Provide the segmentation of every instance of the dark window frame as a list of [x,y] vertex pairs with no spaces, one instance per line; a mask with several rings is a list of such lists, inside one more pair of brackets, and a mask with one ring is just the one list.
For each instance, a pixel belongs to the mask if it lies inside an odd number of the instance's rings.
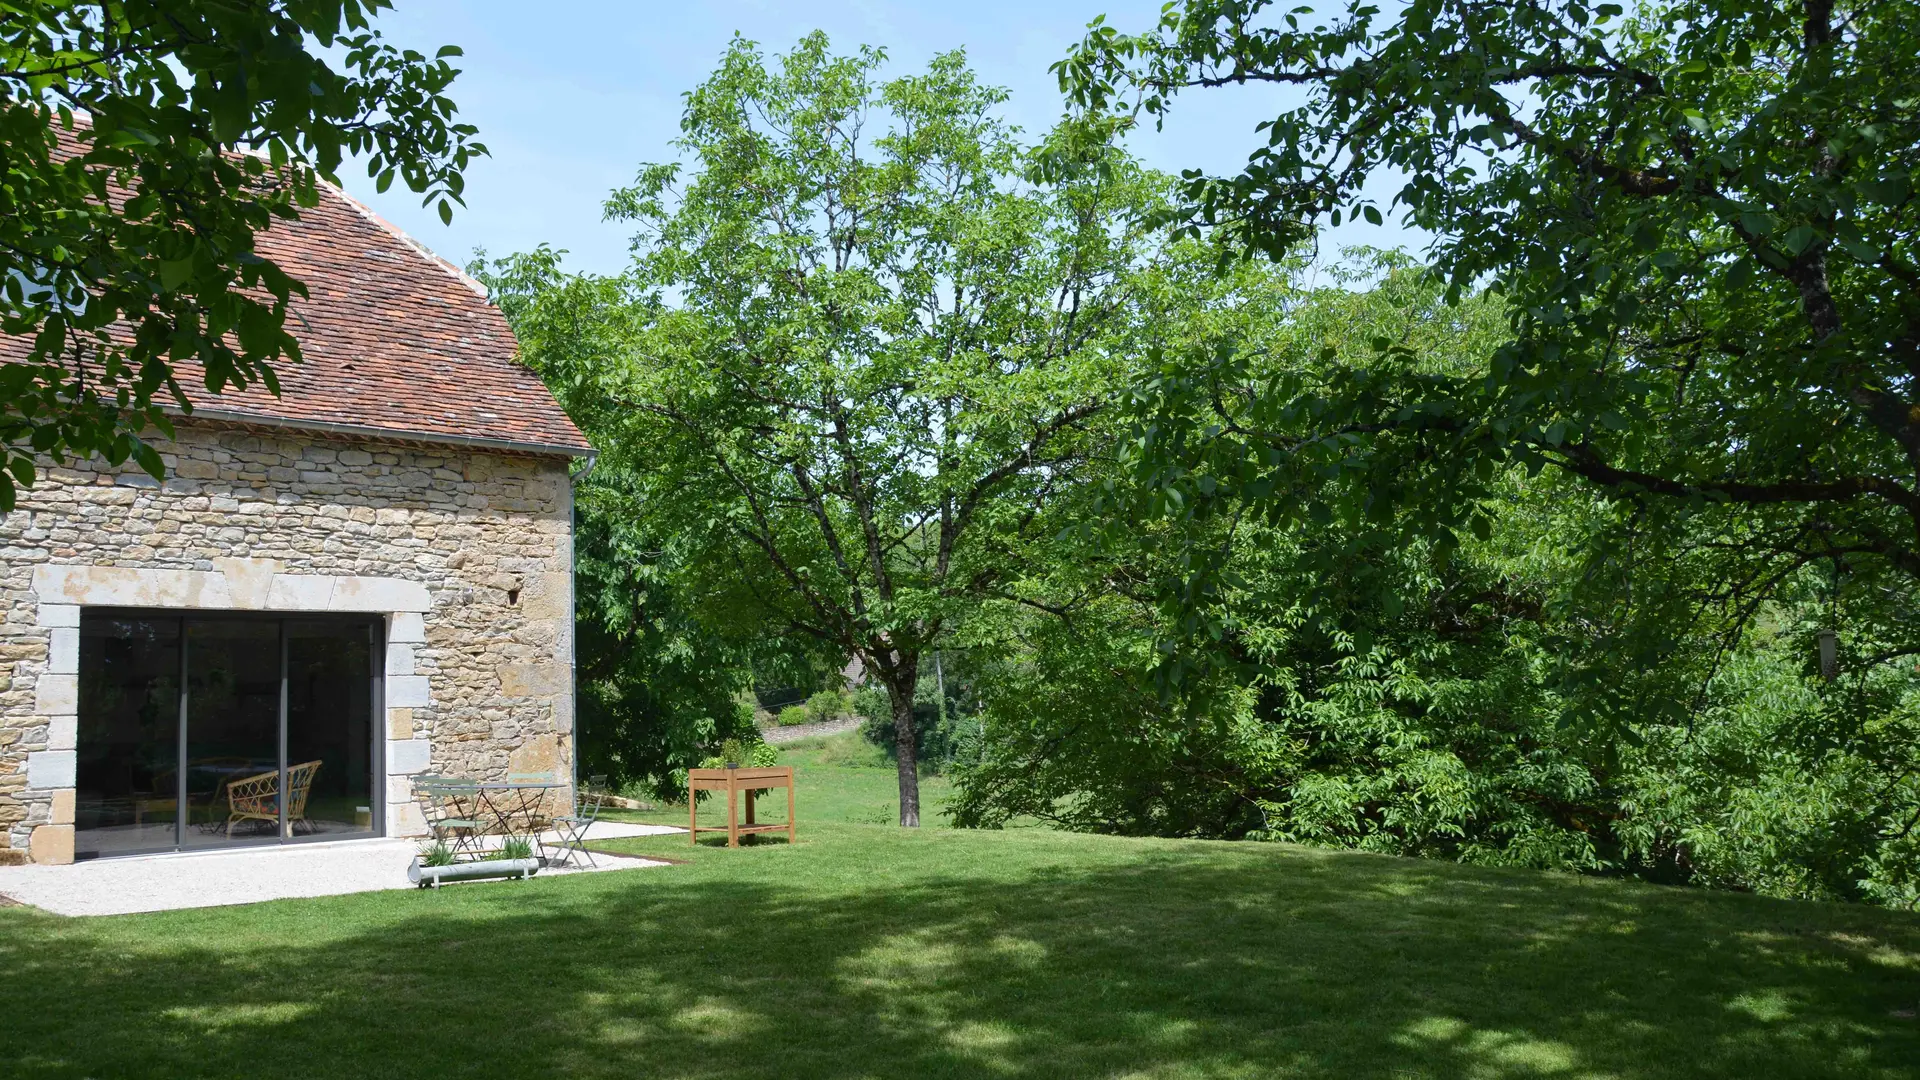
[[176,804],[172,847],[107,854],[91,852],[78,856],[83,859],[111,858],[270,847],[343,840],[338,834],[315,834],[304,837],[290,836],[287,826],[288,799],[280,798],[278,824],[272,845],[257,842],[189,846],[186,842],[188,807],[188,777],[190,636],[187,625],[196,620],[276,624],[279,646],[279,686],[277,716],[277,765],[280,792],[287,791],[289,692],[289,623],[332,623],[370,629],[368,647],[370,831],[360,839],[379,839],[386,834],[387,722],[385,706],[386,650],[391,615],[384,612],[355,612],[279,610],[268,611],[209,608],[150,608],[109,605],[82,605],[79,624],[83,638],[88,619],[176,620],[179,664],[175,744]]

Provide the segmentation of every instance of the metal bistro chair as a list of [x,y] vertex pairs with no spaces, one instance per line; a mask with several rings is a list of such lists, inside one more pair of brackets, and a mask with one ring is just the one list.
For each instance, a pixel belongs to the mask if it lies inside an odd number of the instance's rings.
[[559,841],[557,848],[558,854],[554,861],[571,863],[575,854],[585,858],[589,866],[597,868],[597,862],[584,845],[585,834],[594,823],[607,797],[607,777],[603,774],[592,776],[577,794],[576,806],[574,814],[557,816],[553,822]]
[[[470,807],[479,794],[478,786],[472,782],[434,775],[422,775],[415,778],[415,789],[426,801],[428,824],[436,843],[444,844],[451,840],[453,852],[456,856],[463,852],[478,859],[483,853],[481,843],[482,825]],[[468,807],[462,807],[462,800],[468,800]]]
[[[548,812],[548,799],[554,793],[550,790],[543,790],[534,795],[524,791],[518,793],[515,807],[508,815],[509,819],[516,815],[523,816],[528,834],[537,837],[553,823]],[[549,789],[560,781],[554,771],[528,771],[524,772],[509,772],[506,777],[507,784],[538,785]]]

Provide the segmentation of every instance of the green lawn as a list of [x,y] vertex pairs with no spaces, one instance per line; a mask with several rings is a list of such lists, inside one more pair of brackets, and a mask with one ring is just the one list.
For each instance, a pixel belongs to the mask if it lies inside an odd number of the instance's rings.
[[986,833],[835,823],[883,801],[880,788],[841,789],[883,773],[830,746],[789,755],[802,768],[801,844],[690,848],[683,837],[619,842],[621,849],[688,860],[668,869],[78,921],[15,908],[0,910],[0,972],[6,973],[0,1056],[6,1077],[1011,1077],[1915,1077],[1920,1056],[1920,916],[1266,845],[1118,839],[1026,830]]

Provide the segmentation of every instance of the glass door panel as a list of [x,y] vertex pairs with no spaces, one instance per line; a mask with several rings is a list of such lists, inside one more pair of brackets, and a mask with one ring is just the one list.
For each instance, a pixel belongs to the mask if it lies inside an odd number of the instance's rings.
[[196,617],[186,621],[187,665],[187,715],[184,766],[187,788],[182,847],[195,848],[279,842],[282,836],[280,735],[282,650],[281,625],[277,620]]
[[371,834],[374,828],[372,695],[374,628],[368,620],[288,621],[287,626],[287,748],[292,834],[296,837],[314,835],[341,838]]
[[76,858],[168,850],[177,846],[180,647],[180,618],[91,617],[82,619],[79,658],[75,824]]

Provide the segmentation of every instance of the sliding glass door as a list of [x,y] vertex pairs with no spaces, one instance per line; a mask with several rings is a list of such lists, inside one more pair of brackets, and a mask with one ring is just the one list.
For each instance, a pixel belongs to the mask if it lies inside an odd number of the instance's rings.
[[289,618],[238,614],[199,615],[89,609],[82,615],[75,840],[77,857],[281,843],[305,839],[374,835],[377,746],[381,621],[371,616]]
[[82,857],[170,850],[178,846],[178,774],[181,703],[181,619],[86,613],[82,622],[77,732],[76,855]]
[[356,629],[324,621],[289,621],[286,625],[286,760],[291,773],[306,784],[309,794],[300,815],[304,834],[342,837],[370,832],[373,825],[373,696],[365,690],[385,667],[373,665],[374,626],[365,623]]

